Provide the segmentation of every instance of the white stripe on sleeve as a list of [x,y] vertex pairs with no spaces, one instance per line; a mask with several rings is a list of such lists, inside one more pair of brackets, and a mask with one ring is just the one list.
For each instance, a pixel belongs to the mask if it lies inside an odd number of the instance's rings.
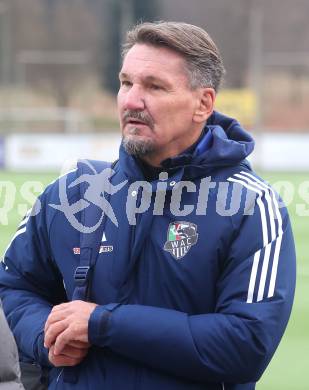
[[282,240],[283,231],[282,226],[282,217],[280,212],[277,198],[275,193],[273,189],[252,175],[246,172],[242,171],[241,173],[249,177],[258,183],[265,188],[268,188],[271,192],[277,220],[278,220],[278,236],[276,242],[274,254],[270,283],[267,297],[273,297],[274,293],[276,280],[278,269],[279,258]]
[[257,199],[257,203],[259,207],[260,211],[262,227],[263,241],[263,246],[266,246],[268,242],[268,231],[266,217],[265,207],[261,199],[263,194],[259,189],[250,185],[244,181],[242,180],[235,179],[231,177],[227,179],[228,181],[242,184],[245,187],[255,192],[259,195]]
[[21,229],[17,230],[15,234],[11,240],[9,244],[4,253],[6,253],[9,248],[13,242],[17,237],[25,232],[26,232],[26,226]]
[[272,200],[269,193],[269,188],[258,183],[258,182],[251,180],[245,176],[240,174],[236,174],[233,176],[240,178],[244,180],[250,184],[264,191],[265,193],[265,198],[267,202],[268,208],[269,216],[271,231],[271,240],[275,240],[276,234],[275,229],[276,229],[275,225],[273,207]]
[[[227,180],[231,182],[239,183],[258,194],[257,203],[260,210],[262,229],[264,253],[261,273],[259,282],[257,300],[258,302],[263,300],[264,296],[267,277],[269,270],[270,257],[273,244],[275,244],[269,287],[267,297],[271,297],[274,295],[276,279],[278,270],[278,265],[283,232],[282,229],[282,219],[277,199],[274,190],[263,182],[247,172],[242,171],[241,173],[235,174]],[[248,292],[247,303],[253,303],[253,296],[257,280],[257,275],[259,263],[260,262],[261,250],[255,252],[250,278]],[[267,216],[269,218],[270,228],[270,240],[268,240]],[[264,193],[267,206],[267,214],[266,212],[264,204],[261,198]],[[278,222],[276,229],[275,218]]]
[[253,263],[250,279],[248,293],[247,299],[247,303],[252,303],[253,301],[253,297],[257,273],[261,250],[260,250],[255,253]]

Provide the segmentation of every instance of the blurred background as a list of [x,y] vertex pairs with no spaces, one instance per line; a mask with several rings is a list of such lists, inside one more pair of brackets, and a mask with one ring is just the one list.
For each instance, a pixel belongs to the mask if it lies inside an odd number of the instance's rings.
[[309,367],[309,275],[307,234],[309,226],[309,47],[309,0],[154,0],[150,1],[134,0],[0,0],[0,252],[4,251],[23,214],[46,184],[58,176],[63,166],[73,159],[82,157],[109,160],[117,158],[120,135],[117,116],[116,101],[120,63],[120,46],[126,31],[137,21],[170,20],[192,23],[207,29],[222,53],[227,72],[224,87],[218,95],[216,109],[237,118],[255,137],[257,145],[251,160],[255,169],[279,189],[289,207],[295,234],[298,257],[298,282],[294,310],[287,331],[275,357],[257,387],[258,390],[309,390],[307,374]]
[[[0,0],[0,164],[9,169],[24,170],[59,169],[64,159],[83,156],[110,159],[117,157],[119,137],[115,98],[118,87],[118,72],[120,68],[120,46],[126,31],[137,21],[168,19],[196,24],[207,29],[217,44],[223,56],[227,71],[224,87],[217,99],[217,109],[237,118],[248,129],[259,136],[258,151],[254,156],[256,165],[264,169],[283,169],[309,171],[309,159],[307,154],[309,114],[309,26],[307,19],[309,12],[309,0],[193,0],[189,2],[182,0],[66,0]],[[287,152],[291,158],[286,160]]]

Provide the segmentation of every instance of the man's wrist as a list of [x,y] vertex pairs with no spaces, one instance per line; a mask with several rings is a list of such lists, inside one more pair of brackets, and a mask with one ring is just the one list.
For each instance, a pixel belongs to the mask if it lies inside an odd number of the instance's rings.
[[97,346],[104,347],[106,344],[106,335],[112,313],[120,304],[118,303],[112,303],[110,304],[101,306],[97,306],[91,314],[89,319],[88,332],[88,338],[90,343]]
[[34,354],[36,362],[39,363],[44,366],[48,366],[52,364],[50,363],[49,358],[49,351],[48,349],[44,347],[44,331],[41,331],[36,340],[35,346],[34,349]]

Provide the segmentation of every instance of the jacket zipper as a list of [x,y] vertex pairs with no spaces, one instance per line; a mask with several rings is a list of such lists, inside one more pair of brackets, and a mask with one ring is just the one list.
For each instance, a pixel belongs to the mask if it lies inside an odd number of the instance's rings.
[[62,368],[60,372],[57,377],[56,382],[57,383],[58,383],[62,374],[64,369]]

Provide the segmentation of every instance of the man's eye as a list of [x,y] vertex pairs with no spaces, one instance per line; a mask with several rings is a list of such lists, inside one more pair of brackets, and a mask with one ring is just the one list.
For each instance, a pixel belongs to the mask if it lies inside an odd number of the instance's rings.
[[120,82],[121,86],[126,86],[127,87],[132,85],[132,83],[131,82],[126,80],[123,80]]
[[156,84],[151,84],[150,87],[152,90],[161,90],[162,88],[162,87]]

